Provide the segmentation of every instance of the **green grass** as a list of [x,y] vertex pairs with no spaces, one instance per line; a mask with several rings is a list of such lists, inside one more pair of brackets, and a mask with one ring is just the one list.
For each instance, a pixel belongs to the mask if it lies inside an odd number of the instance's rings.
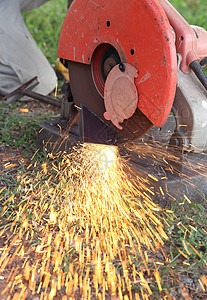
[[[170,207],[174,210],[174,215],[172,218],[168,218],[169,225],[166,229],[168,233],[169,241],[165,244],[169,246],[169,252],[172,266],[179,271],[183,271],[190,272],[193,270],[199,275],[205,268],[205,264],[204,260],[207,261],[207,225],[206,218],[207,202],[199,203],[187,203],[184,205],[180,205],[177,201]],[[179,250],[186,254],[187,258],[183,257]],[[184,262],[191,265],[189,266],[183,265],[183,261]],[[186,248],[182,241],[185,240]],[[177,264],[178,260],[182,264],[180,265]]]
[[24,18],[26,25],[40,48],[43,52],[49,61],[51,65],[55,64],[57,56],[57,51],[59,36],[64,18],[66,14],[67,10],[67,0],[51,0],[38,8],[24,13]]
[[164,291],[170,292],[174,290],[174,295],[177,299],[181,299],[180,293],[176,294],[178,291],[174,288],[175,284],[171,281],[176,278],[180,281],[179,286],[182,287],[182,284],[185,288],[187,287],[191,295],[198,296],[198,299],[205,299],[200,297],[202,293],[187,284],[190,281],[198,287],[198,279],[203,275],[207,276],[206,268],[207,258],[207,224],[206,220],[207,202],[204,200],[203,204],[195,203],[187,203],[184,205],[179,205],[179,201],[172,204],[170,208],[173,210],[173,214],[166,217],[166,221],[168,224],[165,229],[169,239],[165,244],[164,250],[169,262],[159,266],[159,271],[162,281],[162,287]]
[[169,2],[176,8],[183,17],[187,20],[189,24],[193,25],[197,25],[202,27],[207,30],[207,25],[206,21],[207,17],[207,4],[205,0],[170,0]]
[[36,138],[39,128],[40,123],[48,118],[50,119],[54,115],[51,113],[42,112],[34,113],[31,115],[28,113],[23,113],[19,111],[23,103],[18,103],[11,105],[4,106],[0,101],[0,143],[13,148],[17,148],[21,147],[21,150],[23,150],[23,154],[28,154],[28,152],[36,152]]

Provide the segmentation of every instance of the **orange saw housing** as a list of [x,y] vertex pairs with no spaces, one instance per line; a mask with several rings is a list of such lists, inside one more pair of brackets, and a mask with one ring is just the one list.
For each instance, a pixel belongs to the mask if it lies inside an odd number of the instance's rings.
[[[99,73],[99,66],[102,62],[105,49],[109,48],[116,52],[119,60],[114,63],[112,54],[108,57],[109,65],[102,67],[108,69],[112,59],[112,68],[116,63],[128,64],[134,67],[137,71],[138,76],[134,80],[138,96],[137,107],[151,123],[159,127],[164,125],[167,119],[172,107],[175,95],[177,75],[177,63],[174,34],[164,10],[158,0],[133,0],[129,1],[123,0],[114,0],[110,1],[102,0],[74,0],[68,11],[64,21],[59,41],[58,52],[58,56],[71,62],[79,64],[90,65],[94,84],[100,97],[104,99],[104,87],[106,78]],[[98,99],[93,106],[103,105]],[[94,107],[89,108],[94,111]]]

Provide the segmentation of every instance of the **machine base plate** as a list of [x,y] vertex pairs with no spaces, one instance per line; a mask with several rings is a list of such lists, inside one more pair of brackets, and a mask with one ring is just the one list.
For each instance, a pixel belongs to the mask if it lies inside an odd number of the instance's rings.
[[[40,129],[37,138],[37,146],[40,151],[45,151],[48,153],[54,153],[67,151],[80,142],[79,129],[78,125],[74,125],[70,128],[69,124],[64,120],[60,119],[58,119],[54,121],[47,120],[40,124]],[[66,129],[69,128],[71,129]]]

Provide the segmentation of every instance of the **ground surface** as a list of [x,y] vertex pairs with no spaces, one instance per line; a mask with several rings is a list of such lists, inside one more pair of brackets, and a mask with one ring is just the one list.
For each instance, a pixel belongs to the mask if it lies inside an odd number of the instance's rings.
[[[207,276],[206,266],[201,261],[201,257],[192,254],[190,260],[186,260],[185,257],[178,253],[178,249],[183,249],[181,241],[183,237],[177,224],[181,221],[184,222],[187,214],[186,226],[192,226],[198,230],[202,229],[206,230],[207,228],[205,217],[206,202],[204,200],[202,208],[202,213],[197,204],[191,205],[188,209],[178,206],[174,203],[174,208],[177,214],[177,218],[172,223],[168,232],[170,238],[163,249],[164,252],[151,253],[152,258],[158,261],[165,266],[165,258],[162,253],[171,259],[170,265],[166,266],[169,274],[166,274],[165,267],[160,266],[160,273],[163,274],[163,284],[166,290],[170,290],[166,299],[206,299],[207,295],[204,283],[200,284],[200,274]],[[22,140],[22,144],[17,147],[8,145],[12,141],[5,142],[0,145],[0,191],[4,186],[11,191],[16,185],[16,178],[19,172],[28,172],[30,165],[32,156],[35,151],[35,142],[37,131],[36,127],[33,138],[30,137],[30,147],[33,142],[33,148],[27,147],[28,143],[27,139]],[[59,111],[51,106],[37,102],[26,102],[10,108],[10,115],[17,113],[21,116],[26,114],[29,118],[34,119],[38,116],[49,112],[51,116],[58,115]],[[202,261],[206,256],[206,247],[207,243],[206,235],[198,234],[194,238],[189,241],[197,248],[202,255]],[[0,289],[2,292],[7,284],[10,269],[6,269],[0,276]],[[0,240],[0,250],[5,245],[10,235],[9,224]],[[18,268],[20,261],[15,260],[10,267]],[[30,295],[28,299],[38,300],[40,296],[36,295]],[[28,257],[30,261],[36,256],[33,250]],[[8,294],[6,290],[0,299],[7,299]],[[60,291],[54,299],[62,299],[62,294]],[[152,295],[150,299],[161,299],[162,297]],[[16,136],[21,139],[21,135],[16,131]],[[5,227],[6,225],[5,220],[1,219]],[[12,135],[15,128],[11,127]],[[197,223],[200,219],[200,225]],[[194,234],[195,230],[191,230]]]
[[[41,121],[47,119],[47,117],[52,118],[60,114],[60,109],[54,107],[48,104],[43,103],[36,101],[25,102],[19,103],[9,108],[6,112],[1,114],[0,122],[5,124],[4,128],[1,129],[0,138],[1,136],[0,149],[0,190],[4,185],[8,186],[10,182],[14,179],[18,172],[22,167],[25,168],[30,162],[32,156],[36,150],[36,139],[39,128],[38,125]],[[13,137],[7,141],[4,137],[4,135],[8,136],[9,135]],[[11,118],[11,122],[8,121],[8,111]],[[5,119],[5,114],[7,114],[7,119]]]
[[[206,235],[207,229],[206,213],[207,209],[205,198],[201,206],[193,202],[187,206],[179,205],[175,201],[172,206],[176,217],[170,223],[170,227],[166,230],[170,240],[164,245],[164,254],[171,260],[168,265],[162,253],[150,253],[151,257],[164,265],[159,265],[159,270],[162,277],[163,290],[168,291],[168,296],[164,299],[207,299],[207,281],[202,281],[202,287],[198,280],[202,274],[207,277],[206,265],[203,261],[207,259],[207,239]],[[5,187],[8,191],[12,191],[17,185],[16,179],[19,172],[28,172],[32,157],[35,151],[35,141],[38,129],[39,117],[44,113],[58,114],[58,110],[47,105],[36,102],[24,103],[1,110],[0,117],[0,190]],[[38,44],[49,60],[52,65],[55,65],[60,28],[65,15],[67,1],[63,0],[59,1],[51,0],[38,9],[28,12],[24,16],[25,20],[28,27]],[[206,29],[206,18],[207,10],[206,1],[200,0],[172,0],[170,1],[188,21],[190,24],[194,24],[202,26]],[[0,251],[7,241],[11,233],[9,221],[1,218],[2,206],[3,201],[0,196],[0,231],[5,228],[4,235],[0,237]],[[179,251],[187,255],[182,243],[184,237],[198,250],[199,256],[192,251],[190,257],[184,257]],[[8,267],[3,273],[0,273],[0,291],[2,292],[6,286],[10,270]],[[150,299],[162,299],[156,289]],[[20,261],[14,260],[11,267],[17,268]],[[0,295],[0,300],[7,299],[8,293],[6,290],[4,295]],[[37,295],[29,296],[28,299],[38,300],[41,298]],[[29,259],[34,262],[35,252],[29,254]],[[24,116],[29,116],[34,122],[27,121]],[[183,229],[179,224],[181,221],[187,230]],[[61,299],[61,293],[59,293],[55,299]],[[21,112],[20,109],[27,110]]]
[[[38,123],[40,123],[41,117],[42,115],[44,121],[47,116],[51,117],[58,116],[60,112],[59,109],[47,104],[36,101],[31,101],[27,102],[22,102],[15,105],[9,108],[9,114],[15,117],[10,117],[19,123],[18,116],[23,118],[23,122],[25,122],[25,114],[27,119],[35,120],[38,119],[37,123],[33,123],[34,129],[30,128],[30,133],[26,132],[30,136],[28,144],[27,136],[22,139],[22,145],[15,147],[15,141],[14,144],[9,140],[8,142],[4,141],[1,141],[0,148],[0,190],[5,187],[9,190],[12,190],[16,185],[16,178],[20,172],[27,172],[29,166],[32,162],[31,159],[34,153],[36,145],[36,138],[38,130]],[[1,131],[0,135],[1,139],[6,130],[7,134],[16,136],[16,140],[20,139],[24,136],[24,132],[19,132],[19,129],[24,131],[24,126],[20,126],[15,128],[12,123],[11,127]],[[11,269],[7,269],[0,275],[0,291],[2,292],[8,284],[7,280]],[[11,233],[8,228],[0,239],[0,250],[4,247],[7,240]],[[0,300],[6,299],[9,295],[6,291],[4,295],[0,295]],[[14,261],[11,267],[17,268],[19,261]],[[4,226],[7,226],[4,219],[3,221],[0,216],[0,224],[4,223]],[[39,298],[34,296],[29,299],[39,300]],[[30,260],[35,254],[31,255]],[[1,115],[3,120],[4,115],[5,114]],[[31,138],[31,132],[33,136],[31,140]],[[32,125],[30,122],[29,127]],[[26,120],[26,126],[28,123]],[[31,149],[31,143],[33,147]]]

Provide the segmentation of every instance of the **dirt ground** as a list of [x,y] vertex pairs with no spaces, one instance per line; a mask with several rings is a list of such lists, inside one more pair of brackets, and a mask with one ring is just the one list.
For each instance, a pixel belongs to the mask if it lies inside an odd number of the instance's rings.
[[[31,162],[31,159],[23,155],[23,151],[26,150],[21,147],[15,149],[5,144],[0,144],[0,190],[5,187],[10,187],[12,190],[12,187],[20,170],[25,169],[26,171]],[[15,108],[14,111],[22,109],[22,113],[26,113],[31,118],[40,113],[52,113],[58,116],[60,112],[60,109],[52,106],[48,104],[42,103],[38,101],[31,101],[27,102],[22,102],[20,107]],[[7,268],[0,276],[0,291],[2,292],[5,288],[8,282],[7,281],[10,272]],[[0,237],[0,249],[2,249],[7,241],[11,234],[10,230],[6,230],[3,236]],[[8,299],[9,295],[5,290],[4,296],[0,294],[0,300]],[[17,268],[19,262],[18,261],[14,261],[11,267]],[[27,299],[32,299],[36,300],[40,299],[35,296]],[[0,219],[0,224],[2,221]]]
[[[15,177],[19,170],[22,166],[26,167],[30,164],[30,160],[29,158],[25,158],[23,154],[23,147],[20,147],[15,149],[5,144],[0,144],[0,189],[4,186],[9,184],[10,180]],[[20,107],[15,108],[13,111],[18,111],[22,110],[22,114],[26,113],[28,117],[32,118],[40,113],[53,113],[53,114],[58,116],[60,113],[60,109],[55,107],[48,104],[42,103],[38,101],[30,101],[28,102],[22,102]],[[6,176],[7,182],[1,178],[5,178]]]

